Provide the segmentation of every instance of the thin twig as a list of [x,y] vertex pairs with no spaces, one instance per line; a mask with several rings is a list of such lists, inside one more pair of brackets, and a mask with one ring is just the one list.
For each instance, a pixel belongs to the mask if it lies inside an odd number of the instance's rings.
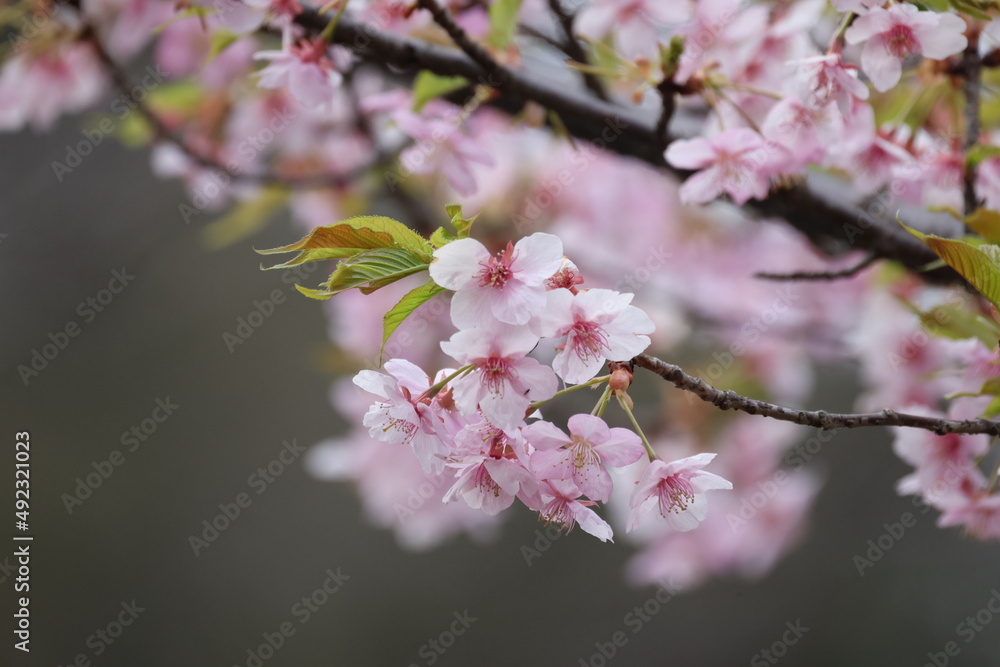
[[111,56],[99,38],[96,30],[88,25],[82,30],[80,40],[89,42],[117,89],[147,121],[158,139],[174,145],[199,166],[228,174],[234,181],[266,186],[277,186],[296,189],[311,189],[327,187],[341,187],[351,184],[369,172],[378,162],[364,165],[342,174],[325,173],[294,177],[283,177],[272,174],[252,174],[234,171],[211,156],[193,147],[165,123],[159,115],[150,108],[143,99],[138,99],[131,94],[135,87],[125,72]]
[[[575,36],[573,28],[576,16],[565,9],[562,5],[561,0],[549,0],[548,4],[552,13],[556,16],[564,34],[564,40],[561,44],[561,48],[565,54],[580,64],[589,65],[589,59],[585,51]],[[589,72],[581,72],[586,87],[598,98],[604,101],[609,101],[608,96],[601,81],[593,74]]]
[[743,396],[732,391],[719,390],[700,379],[687,374],[680,367],[647,355],[640,355],[631,360],[635,365],[653,372],[682,390],[690,393],[722,410],[733,410],[827,430],[881,426],[895,426],[917,428],[931,431],[939,435],[950,434],[987,434],[1000,437],[1000,422],[985,419],[957,420],[944,419],[896,412],[888,409],[873,413],[842,414],[794,409]]
[[760,272],[754,274],[754,278],[776,281],[829,281],[853,277],[880,259],[876,254],[869,254],[861,261],[855,265],[842,270],[818,272],[797,272],[788,274]]

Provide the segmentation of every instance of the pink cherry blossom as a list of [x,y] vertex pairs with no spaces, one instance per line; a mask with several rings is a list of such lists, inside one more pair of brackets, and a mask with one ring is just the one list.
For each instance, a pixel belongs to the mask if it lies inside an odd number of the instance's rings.
[[610,541],[613,536],[611,526],[590,508],[597,503],[587,500],[580,500],[580,491],[570,480],[557,480],[553,479],[543,483],[540,489],[543,505],[538,509],[540,518],[546,522],[560,525],[570,532],[577,523],[586,532],[598,538],[603,542]]
[[364,418],[364,422],[373,438],[392,443],[410,445],[426,472],[440,472],[444,466],[444,457],[449,447],[436,435],[436,419],[431,410],[429,400],[421,401],[422,395],[430,387],[430,381],[424,372],[412,363],[402,359],[393,359],[386,362],[385,367],[388,375],[366,370],[362,371],[355,376],[354,383],[363,389],[384,399],[374,404]]
[[96,103],[105,89],[108,79],[91,45],[87,42],[61,43],[37,54],[28,48],[5,60],[0,71],[0,130],[15,130],[30,124],[35,131],[48,130],[61,114],[79,112]]
[[683,23],[691,17],[691,6],[688,0],[673,0],[667,3],[660,0],[595,0],[584,5],[575,23],[576,30],[579,34],[598,40],[613,31],[617,48],[627,57],[644,56],[649,57],[655,54],[660,30],[667,25]]
[[593,289],[574,294],[564,288],[548,292],[545,308],[539,319],[539,332],[546,338],[567,338],[551,365],[567,383],[578,384],[595,377],[606,361],[622,361],[630,359],[645,350],[651,344],[648,335],[656,329],[648,315],[638,308],[630,305],[634,295],[603,289]]
[[703,453],[669,463],[656,459],[646,468],[630,500],[631,513],[629,517],[627,530],[632,531],[644,515],[655,506],[671,527],[682,532],[692,530],[707,516],[708,507],[705,491],[721,489],[732,489],[732,483],[719,476],[701,470],[715,458],[715,454]]
[[576,414],[568,420],[570,436],[549,422],[539,421],[524,428],[524,437],[536,449],[531,458],[532,466],[540,480],[572,480],[589,499],[601,502],[608,502],[613,486],[612,480],[605,466],[620,467],[632,464],[643,456],[644,449],[638,436],[630,430],[622,428],[609,428],[602,418],[586,414]]
[[328,53],[330,47],[321,37],[311,41],[304,39],[293,45],[287,37],[283,50],[258,52],[253,58],[270,62],[260,73],[258,85],[263,88],[279,88],[286,87],[297,100],[310,107],[319,107],[331,104],[336,90],[342,81],[342,77]]
[[915,55],[921,55],[934,59],[941,59],[962,51],[968,45],[964,33],[966,26],[962,18],[954,14],[920,11],[914,5],[907,3],[895,3],[885,9],[877,7],[858,17],[843,35],[848,44],[865,43],[861,58],[862,68],[871,79],[876,89],[883,92],[895,86],[901,76],[902,60]]
[[960,499],[951,503],[945,510],[939,518],[938,525],[942,527],[955,526],[963,526],[970,534],[979,539],[1000,539],[1000,494],[986,490],[980,485],[970,481],[961,485],[959,490],[961,494]]
[[546,400],[556,392],[558,381],[552,369],[525,355],[533,349],[539,339],[526,327],[501,324],[496,324],[487,329],[474,328],[459,331],[448,340],[441,343],[442,350],[463,365],[473,365],[471,371],[452,382],[455,403],[463,413],[472,414],[479,407],[490,422],[507,432],[511,432],[523,422],[527,408],[532,401]]
[[562,242],[552,234],[536,233],[511,244],[494,256],[479,242],[470,238],[454,241],[436,250],[430,268],[431,278],[439,285],[456,292],[451,305],[452,320],[460,328],[488,326],[494,321],[510,324],[524,325],[544,308],[546,301],[546,282],[560,267],[563,254]]
[[701,204],[710,202],[725,192],[740,206],[752,198],[765,199],[770,187],[769,154],[770,150],[764,140],[758,133],[746,128],[733,128],[722,132],[711,139],[699,138],[673,141],[664,155],[668,163],[680,169],[702,170],[687,179],[680,188],[681,202],[688,204]]
[[853,99],[867,100],[869,96],[869,88],[858,79],[858,72],[856,66],[847,65],[842,62],[841,53],[830,53],[803,58],[798,61],[799,68],[798,74],[804,102],[814,108],[822,108],[835,101],[842,114],[848,113]]
[[526,455],[523,437],[517,430],[509,434],[483,421],[467,427],[456,437],[456,451],[448,465],[458,471],[455,483],[444,496],[444,502],[449,502],[459,495],[473,508],[482,510],[489,515],[494,515],[511,506],[515,497],[521,494],[531,500],[537,498],[538,481],[525,465]]
[[463,132],[462,127],[465,117],[459,108],[440,100],[432,100],[418,113],[405,108],[392,115],[399,129],[415,140],[415,144],[408,147],[401,152],[399,160],[404,172],[429,175],[440,173],[459,194],[468,196],[476,192],[477,184],[473,171],[474,165],[494,166],[494,159],[477,138]]

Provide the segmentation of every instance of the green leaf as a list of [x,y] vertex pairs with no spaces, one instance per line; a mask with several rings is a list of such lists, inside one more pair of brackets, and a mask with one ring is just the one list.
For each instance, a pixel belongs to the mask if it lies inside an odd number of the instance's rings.
[[980,208],[964,218],[965,223],[974,231],[988,241],[995,243],[1000,242],[1000,213],[984,208]]
[[978,19],[990,21],[992,17],[983,10],[990,8],[993,4],[992,2],[982,2],[975,0],[950,0],[951,5],[958,11]]
[[210,50],[205,60],[206,64],[211,62],[226,49],[232,44],[238,40],[240,36],[225,29],[215,29],[212,33]]
[[949,8],[949,4],[948,0],[921,0],[918,4],[928,10],[939,12],[946,12]]
[[489,7],[490,29],[487,39],[488,43],[494,47],[500,49],[506,48],[512,41],[517,24],[517,18],[523,0],[497,0]]
[[224,216],[210,223],[201,231],[202,239],[209,249],[216,250],[228,246],[261,230],[274,216],[286,201],[287,193],[281,188],[265,188],[253,198],[239,203]]
[[908,306],[916,313],[925,329],[933,335],[955,340],[978,339],[990,348],[995,346],[1000,335],[1000,329],[994,321],[957,304],[943,304],[927,311],[921,311],[909,303]]
[[984,382],[980,390],[980,395],[991,395],[995,396],[1000,395],[1000,377],[993,377]]
[[359,216],[314,229],[310,234],[296,243],[272,249],[256,250],[260,255],[299,251],[299,255],[288,261],[268,268],[273,269],[285,268],[312,261],[349,258],[369,250],[384,248],[396,248],[408,250],[426,262],[431,260],[432,246],[422,237],[402,224],[390,218],[378,216]]
[[931,235],[927,235],[903,225],[904,228],[919,239],[970,283],[994,305],[1000,304],[1000,247],[991,245],[975,246],[963,240],[948,239]]
[[995,417],[1000,414],[1000,396],[991,401],[981,416],[983,418],[991,419]]
[[419,112],[425,105],[429,101],[464,87],[468,85],[468,80],[460,76],[439,76],[427,70],[422,70],[417,76],[413,85],[413,110]]
[[440,227],[433,232],[430,237],[430,244],[436,248],[439,248],[457,239],[457,237],[446,230],[442,227]]
[[989,145],[976,144],[966,153],[965,163],[967,167],[976,167],[984,160],[994,157],[1000,156],[1000,147]]
[[358,288],[363,294],[368,294],[407,276],[427,269],[429,265],[422,257],[408,250],[400,248],[378,248],[362,252],[339,262],[336,268],[329,278],[322,286],[323,290],[300,288],[300,292],[312,298],[326,299],[349,289]]
[[477,214],[467,219],[463,217],[462,208],[460,204],[453,203],[445,206],[446,213],[450,216],[450,222],[457,232],[457,238],[467,238],[470,234],[472,225],[478,216]]
[[380,351],[380,365],[382,362],[382,354],[389,339],[403,321],[421,305],[445,290],[431,280],[408,292],[383,318],[383,336]]

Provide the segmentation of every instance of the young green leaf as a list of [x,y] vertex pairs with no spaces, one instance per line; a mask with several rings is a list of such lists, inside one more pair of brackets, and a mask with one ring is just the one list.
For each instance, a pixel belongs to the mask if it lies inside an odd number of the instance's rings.
[[322,284],[323,290],[300,288],[300,292],[312,298],[327,299],[334,295],[349,289],[357,288],[365,295],[407,276],[428,269],[428,263],[420,256],[406,249],[398,248],[376,248],[359,253],[340,261],[328,280]]
[[443,76],[437,75],[427,70],[423,70],[417,76],[413,85],[413,110],[419,112],[428,101],[442,96],[468,85],[468,80],[460,76]]
[[968,227],[988,241],[994,243],[1000,242],[1000,213],[984,208],[978,208],[971,214],[965,217],[964,220]]
[[288,261],[268,268],[273,269],[286,268],[307,262],[331,259],[349,258],[365,251],[381,248],[394,248],[405,249],[417,255],[425,262],[430,262],[433,248],[424,238],[404,225],[390,218],[379,216],[359,216],[314,229],[308,236],[293,244],[265,250],[256,250],[260,254],[270,254],[299,251],[299,255]]
[[487,40],[491,46],[500,49],[506,48],[512,40],[517,26],[517,17],[523,0],[497,0],[489,6],[490,29]]
[[407,293],[383,318],[383,336],[380,351],[380,362],[387,341],[405,319],[424,303],[445,290],[431,280]]
[[932,235],[927,235],[903,225],[909,232],[918,238],[979,291],[994,305],[1000,305],[1000,247],[991,245],[976,246],[963,240],[944,238]]

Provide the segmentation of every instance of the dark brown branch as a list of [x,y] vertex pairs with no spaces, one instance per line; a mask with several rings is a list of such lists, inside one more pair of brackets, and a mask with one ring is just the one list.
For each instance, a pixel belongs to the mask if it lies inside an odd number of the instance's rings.
[[785,274],[761,272],[755,273],[753,277],[774,281],[828,281],[853,277],[880,259],[877,255],[869,254],[860,262],[855,265],[841,270],[820,272],[798,272]]
[[[564,34],[564,40],[561,45],[563,52],[578,63],[585,65],[589,65],[589,59],[584,49],[574,35],[575,14],[568,12],[562,5],[561,0],[548,0],[550,9],[557,19]],[[605,101],[609,100],[608,96],[601,81],[593,74],[588,72],[582,72],[582,78],[587,88],[599,99]]]
[[698,378],[688,375],[680,367],[647,355],[639,355],[632,360],[633,364],[655,373],[678,388],[690,393],[722,410],[733,410],[827,430],[881,426],[897,426],[924,429],[940,435],[949,434],[987,434],[995,437],[1000,435],[1000,422],[984,419],[962,420],[951,420],[896,412],[889,409],[874,413],[842,414],[792,409],[715,388]]
[[[668,167],[656,136],[656,121],[629,109],[609,104],[524,71],[515,72],[499,65],[476,44],[467,45],[486,66],[461,51],[440,47],[426,42],[386,33],[344,14],[334,31],[334,41],[347,47],[366,60],[408,70],[427,70],[443,76],[458,76],[495,88],[502,94],[490,103],[514,114],[529,100],[557,113],[572,136],[621,155],[635,158],[684,178],[688,173]],[[897,207],[903,220],[915,228],[929,229],[950,216],[881,200],[866,202],[840,178],[821,174],[809,174],[795,187],[775,191],[764,201],[751,201],[746,208],[762,216],[782,218],[805,235],[819,247],[834,255],[861,247],[918,272],[938,257],[905,231],[896,222]],[[308,9],[295,20],[313,34],[321,32],[329,20]],[[945,267],[922,274],[929,282],[960,284],[964,281],[950,268]]]
[[[966,129],[963,147],[966,158],[972,149],[977,145],[981,131],[981,79],[982,63],[978,51],[978,37],[970,34],[969,42],[961,57],[961,68],[963,80],[963,91],[965,98],[965,119]],[[963,193],[965,214],[968,215],[974,212],[978,206],[978,202],[975,189],[976,167],[967,162],[963,174]]]

